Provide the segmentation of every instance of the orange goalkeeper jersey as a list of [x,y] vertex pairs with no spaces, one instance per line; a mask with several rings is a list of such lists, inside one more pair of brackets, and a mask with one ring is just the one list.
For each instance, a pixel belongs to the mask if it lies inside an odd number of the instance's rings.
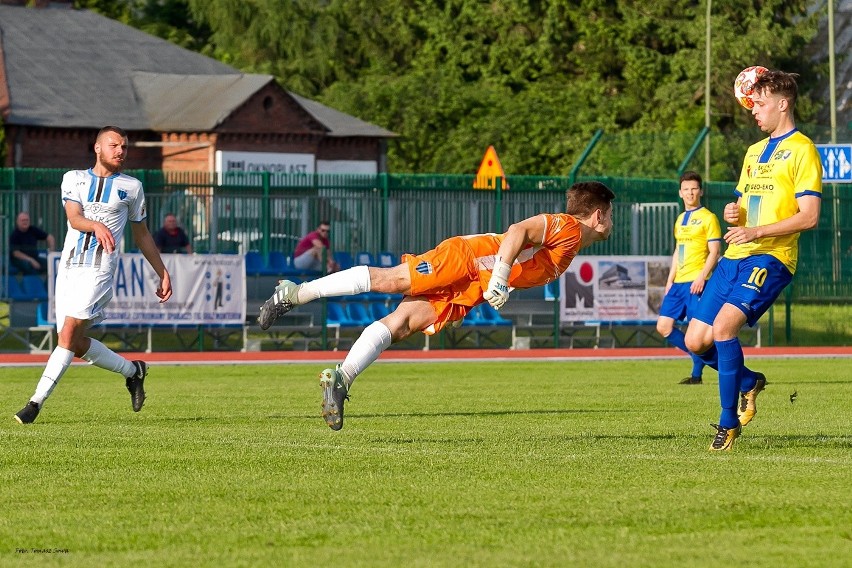
[[[448,323],[462,318],[474,307],[484,301],[482,295],[488,285],[497,253],[505,235],[488,234],[455,237],[445,240],[434,249],[420,255],[403,254],[403,259],[408,265],[411,278],[411,296],[425,296],[436,310],[437,322],[423,331],[428,334],[435,333]],[[541,214],[540,218],[544,226],[544,238],[541,245],[529,245],[522,250],[511,269],[508,287],[522,289],[544,285],[554,280],[566,270],[577,253],[581,239],[580,223],[572,216],[565,214]]]

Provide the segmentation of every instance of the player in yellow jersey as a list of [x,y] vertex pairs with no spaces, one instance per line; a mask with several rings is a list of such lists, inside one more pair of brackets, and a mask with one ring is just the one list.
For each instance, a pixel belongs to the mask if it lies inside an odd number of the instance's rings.
[[756,413],[756,397],[767,384],[764,376],[745,367],[738,333],[744,324],[754,325],[791,281],[797,265],[799,233],[817,226],[822,197],[822,168],[819,155],[812,141],[795,128],[794,111],[797,95],[796,74],[775,70],[769,70],[759,76],[754,86],[752,114],[758,126],[770,136],[748,148],[735,192],[738,200],[725,206],[724,220],[730,224],[723,238],[729,245],[706,288],[686,334],[686,346],[710,365],[718,368],[721,414],[710,449],[716,451],[730,449],[744,425],[749,423]]
[[679,215],[674,226],[676,245],[666,286],[666,292],[657,322],[657,331],[670,344],[689,354],[694,362],[691,375],[682,380],[680,384],[701,384],[704,365],[702,359],[688,350],[685,344],[685,333],[675,325],[678,320],[691,319],[705,286],[718,260],[721,248],[721,231],[718,217],[700,204],[703,193],[701,176],[697,172],[687,171],[680,178],[679,194],[684,203],[684,212]]

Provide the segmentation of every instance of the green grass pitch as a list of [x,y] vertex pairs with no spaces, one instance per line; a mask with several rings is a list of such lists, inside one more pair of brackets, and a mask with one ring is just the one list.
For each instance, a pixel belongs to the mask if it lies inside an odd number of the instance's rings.
[[33,425],[20,426],[11,418],[32,393],[41,368],[0,368],[2,463],[0,470],[0,566],[53,564],[65,566],[559,566],[849,566],[852,558],[852,359],[753,359],[750,365],[766,373],[770,384],[758,399],[759,413],[729,454],[707,451],[718,414],[717,374],[709,370],[701,387],[675,384],[688,372],[688,359],[655,361],[380,363],[367,370],[353,386],[343,431],[331,432],[320,418],[319,365],[152,366],[146,383],[149,397],[143,412],[134,415],[122,380],[104,370],[72,366]]

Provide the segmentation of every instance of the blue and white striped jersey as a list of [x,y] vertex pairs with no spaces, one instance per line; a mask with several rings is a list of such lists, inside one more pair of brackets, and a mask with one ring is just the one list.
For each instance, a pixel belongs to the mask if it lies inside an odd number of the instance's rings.
[[[120,251],[125,227],[128,219],[133,222],[140,222],[146,219],[145,198],[141,182],[135,178],[119,173],[106,177],[99,177],[89,170],[73,170],[65,173],[61,186],[63,208],[67,199],[81,204],[86,218],[103,223],[112,233],[115,243],[115,251]],[[73,229],[69,223],[62,253],[61,264],[67,268],[84,267],[113,272],[117,259],[117,254],[106,254],[93,233],[86,233]]]

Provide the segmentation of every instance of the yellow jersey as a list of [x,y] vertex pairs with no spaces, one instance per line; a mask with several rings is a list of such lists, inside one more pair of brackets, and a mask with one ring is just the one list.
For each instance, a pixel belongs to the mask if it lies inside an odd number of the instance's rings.
[[677,264],[674,283],[692,282],[703,269],[709,253],[708,243],[714,241],[721,241],[721,230],[718,217],[707,209],[702,206],[693,210],[685,211],[678,216],[674,228],[674,234],[676,242]]
[[[746,227],[763,226],[789,218],[799,211],[796,198],[807,195],[822,196],[822,164],[814,143],[806,136],[796,129],[778,138],[768,138],[750,146],[744,159],[742,172],[734,193],[740,198],[740,209],[745,212]],[[749,243],[730,245],[725,254],[725,258],[738,259],[761,254],[769,254],[776,258],[794,274],[797,266],[799,232],[791,235],[761,238]]]

